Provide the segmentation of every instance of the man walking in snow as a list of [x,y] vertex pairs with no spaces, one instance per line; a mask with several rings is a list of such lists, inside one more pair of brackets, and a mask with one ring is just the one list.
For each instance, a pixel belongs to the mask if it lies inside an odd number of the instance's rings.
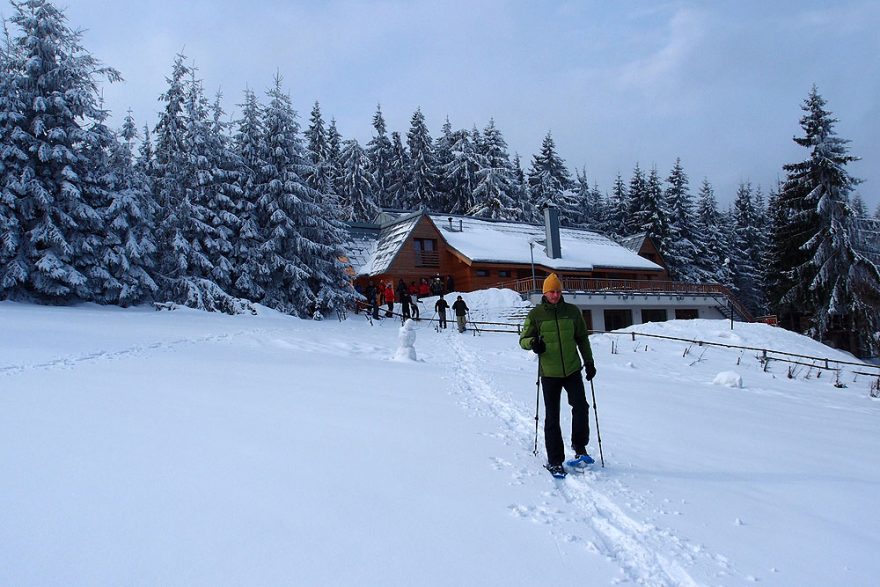
[[453,304],[452,307],[455,313],[459,333],[463,333],[465,331],[466,323],[466,316],[469,309],[461,295],[459,295]]
[[596,373],[585,321],[579,308],[564,301],[562,294],[562,284],[556,274],[550,274],[544,281],[542,302],[527,315],[520,337],[520,346],[539,355],[539,372],[545,407],[544,435],[548,461],[546,468],[556,477],[564,476],[565,472],[562,465],[565,457],[560,420],[561,391],[565,388],[572,411],[571,447],[575,454],[576,465],[584,465],[593,462],[586,449],[589,439],[589,405],[586,399],[584,383],[580,371],[584,367],[587,380],[592,380]]
[[445,329],[447,326],[446,310],[450,307],[444,298],[442,293],[439,298],[435,304],[435,310],[438,316],[439,324],[439,328]]

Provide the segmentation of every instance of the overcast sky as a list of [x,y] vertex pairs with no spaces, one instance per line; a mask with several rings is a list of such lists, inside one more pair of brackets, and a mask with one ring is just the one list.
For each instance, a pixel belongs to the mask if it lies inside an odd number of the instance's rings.
[[412,113],[420,106],[435,138],[447,115],[454,128],[484,127],[492,116],[526,169],[549,130],[570,169],[583,167],[602,190],[609,190],[618,171],[627,179],[637,161],[644,170],[656,165],[664,179],[679,156],[695,191],[704,176],[710,179],[722,204],[730,202],[738,182],[748,180],[768,190],[780,175],[782,164],[804,159],[808,152],[791,141],[799,132],[800,107],[814,82],[838,120],[837,133],[850,141],[851,153],[864,159],[850,166],[851,173],[866,180],[859,190],[872,212],[880,201],[880,2],[873,0],[712,1],[510,0],[424,1],[163,0],[68,0],[66,12],[71,26],[84,30],[83,46],[105,64],[119,69],[126,81],[105,88],[105,99],[117,122],[130,107],[139,125],[154,124],[174,56],[182,51],[197,68],[209,95],[222,88],[226,110],[234,118],[246,86],[263,95],[278,70],[305,124],[314,101],[319,101],[326,121],[335,116],[341,134],[365,143],[371,136],[371,117],[380,102],[390,130],[407,131]]

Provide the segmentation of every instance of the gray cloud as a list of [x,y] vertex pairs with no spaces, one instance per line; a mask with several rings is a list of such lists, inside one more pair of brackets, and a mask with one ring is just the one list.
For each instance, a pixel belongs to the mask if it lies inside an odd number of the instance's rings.
[[680,156],[694,184],[708,176],[722,202],[729,202],[739,181],[749,180],[769,190],[781,174],[781,164],[800,160],[808,155],[790,139],[799,132],[800,105],[814,82],[840,121],[836,129],[863,161],[851,165],[851,173],[867,180],[859,189],[873,210],[880,201],[878,110],[880,102],[880,45],[873,34],[880,24],[878,3],[856,0],[828,4],[814,0],[773,2],[635,2],[490,0],[483,2],[378,1],[272,2],[147,0],[137,3],[78,0],[66,10],[72,26],[86,29],[83,44],[98,58],[121,71],[127,82],[105,88],[106,103],[118,119],[130,106],[140,124],[154,122],[174,54],[183,51],[197,67],[209,93],[222,87],[227,112],[233,114],[246,86],[261,94],[279,70],[303,119],[318,99],[326,118],[335,117],[343,135],[365,141],[370,138],[370,121],[377,103],[381,103],[390,128],[406,132],[412,112],[421,107],[435,136],[448,115],[454,127],[484,126],[492,116],[526,166],[549,129],[570,167],[583,167],[606,190],[618,172],[628,177],[636,161],[645,169],[655,164],[664,176]]

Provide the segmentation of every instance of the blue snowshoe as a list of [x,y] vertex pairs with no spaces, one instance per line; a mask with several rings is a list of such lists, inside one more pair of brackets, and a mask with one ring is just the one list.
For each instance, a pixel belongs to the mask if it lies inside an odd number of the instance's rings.
[[562,465],[546,464],[544,466],[550,473],[555,479],[564,479],[567,473],[566,472]]
[[589,455],[585,453],[585,454],[576,455],[576,457],[570,460],[566,461],[565,465],[571,469],[582,471],[587,469],[591,465],[595,463],[595,460]]

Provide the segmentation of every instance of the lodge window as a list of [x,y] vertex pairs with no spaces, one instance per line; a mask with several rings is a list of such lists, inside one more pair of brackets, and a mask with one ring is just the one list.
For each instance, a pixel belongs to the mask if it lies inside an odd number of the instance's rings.
[[657,322],[663,322],[667,320],[667,309],[641,309],[642,323]]
[[415,253],[415,263],[416,267],[439,267],[439,253],[436,239],[414,238],[413,245]]
[[498,276],[504,278],[509,277],[511,276],[511,272],[507,270],[499,270],[498,272]]
[[475,273],[477,277],[488,277],[491,275],[490,274],[489,270],[483,269],[477,269]]

